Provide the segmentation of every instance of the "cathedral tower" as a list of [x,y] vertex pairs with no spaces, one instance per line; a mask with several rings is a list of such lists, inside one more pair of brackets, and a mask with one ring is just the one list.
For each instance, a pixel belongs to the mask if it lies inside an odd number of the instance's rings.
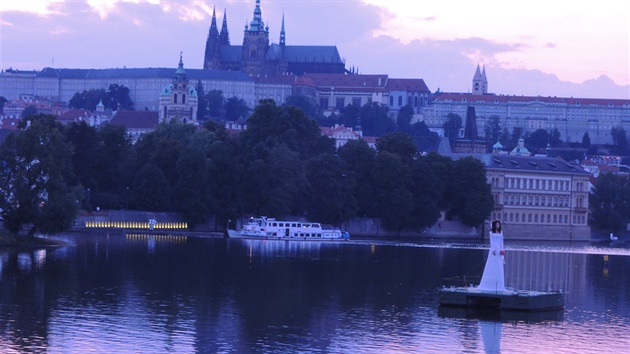
[[262,14],[260,6],[260,0],[256,0],[256,5],[253,18],[249,25],[245,27],[242,51],[242,64],[241,71],[253,76],[261,74],[264,68],[265,59],[269,45],[269,28],[264,26],[264,22],[262,20]]
[[[217,25],[215,9],[213,7],[213,12],[211,24],[207,38],[204,59],[204,69],[212,69],[220,67],[220,42],[219,33]],[[226,20],[224,14],[224,23]]]
[[485,65],[483,67],[483,71],[480,70],[479,63],[472,81],[472,94],[479,95],[488,94],[488,81],[486,76]]

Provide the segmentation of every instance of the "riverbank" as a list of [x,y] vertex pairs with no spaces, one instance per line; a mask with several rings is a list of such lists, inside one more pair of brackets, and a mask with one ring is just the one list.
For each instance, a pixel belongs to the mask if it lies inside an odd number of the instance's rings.
[[26,247],[30,248],[35,247],[39,248],[44,247],[60,247],[68,245],[66,242],[56,239],[50,238],[43,238],[37,237],[29,238],[25,236],[16,236],[4,230],[0,230],[0,247]]

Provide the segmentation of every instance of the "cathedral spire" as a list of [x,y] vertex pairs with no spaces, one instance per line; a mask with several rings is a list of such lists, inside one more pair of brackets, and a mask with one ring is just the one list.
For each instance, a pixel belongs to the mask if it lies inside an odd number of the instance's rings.
[[224,8],[224,12],[222,26],[219,36],[220,43],[223,45],[228,45],[230,44],[228,28],[227,27],[227,13],[225,9]]
[[216,12],[214,7],[213,6],[213,11],[210,29],[208,39],[218,37],[219,32],[218,31],[217,23],[216,18]]
[[281,46],[285,46],[286,45],[285,26],[284,14],[283,12],[282,20],[280,36],[280,40],[279,43]]
[[260,6],[260,0],[256,0],[256,6],[253,13],[253,19],[250,23],[249,28],[248,30],[252,32],[261,32],[265,31],[265,28],[264,23],[262,20],[262,12]]

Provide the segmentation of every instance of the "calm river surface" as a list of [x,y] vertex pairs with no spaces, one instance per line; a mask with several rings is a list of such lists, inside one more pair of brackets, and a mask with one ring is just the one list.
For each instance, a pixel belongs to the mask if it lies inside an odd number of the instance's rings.
[[511,245],[507,240],[506,285],[534,290],[561,289],[567,291],[565,310],[531,315],[519,313],[483,313],[438,307],[438,288],[446,284],[476,282],[480,277],[487,252],[485,245],[357,241],[338,243],[323,243],[211,239],[176,236],[73,234],[61,237],[73,246],[41,250],[0,249],[0,353],[46,352],[51,353],[367,353],[618,353],[630,351],[630,249],[617,247]]

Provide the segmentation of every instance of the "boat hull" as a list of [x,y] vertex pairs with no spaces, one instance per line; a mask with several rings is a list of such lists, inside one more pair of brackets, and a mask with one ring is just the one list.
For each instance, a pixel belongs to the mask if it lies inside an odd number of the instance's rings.
[[349,237],[342,234],[341,236],[329,237],[324,236],[318,237],[311,237],[289,236],[276,236],[263,234],[247,233],[238,230],[234,230],[228,229],[227,232],[229,238],[242,239],[251,239],[274,240],[297,241],[349,241]]

